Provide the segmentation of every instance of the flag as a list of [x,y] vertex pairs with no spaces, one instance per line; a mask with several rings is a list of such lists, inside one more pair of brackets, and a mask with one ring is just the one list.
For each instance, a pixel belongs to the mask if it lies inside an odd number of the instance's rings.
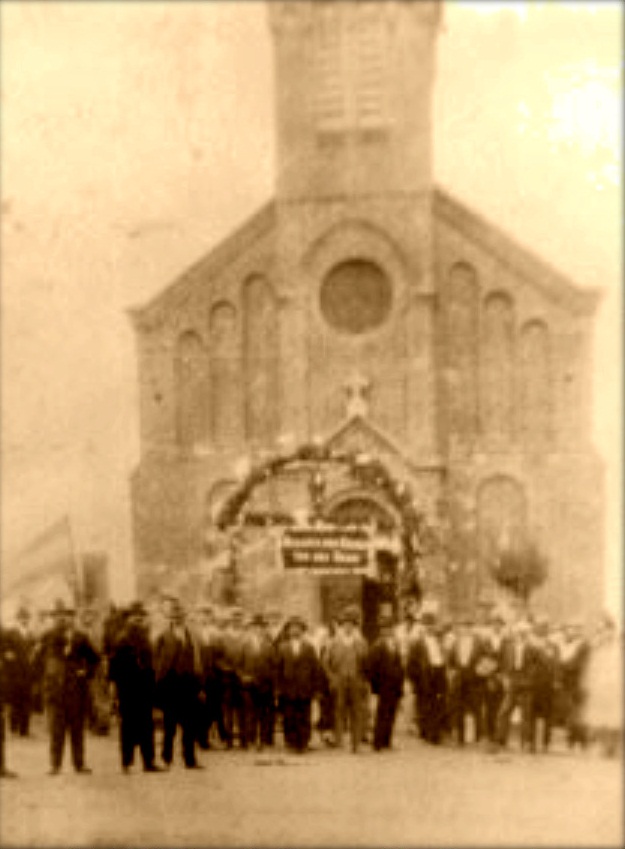
[[10,565],[10,574],[5,576],[3,595],[18,595],[30,599],[33,604],[35,600],[51,602],[60,595],[66,599],[75,602],[78,588],[78,570],[74,550],[69,516],[65,516],[40,534],[13,559]]

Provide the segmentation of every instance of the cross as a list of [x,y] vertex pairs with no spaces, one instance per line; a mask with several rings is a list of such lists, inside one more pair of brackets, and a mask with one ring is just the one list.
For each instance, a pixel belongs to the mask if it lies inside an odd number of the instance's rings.
[[347,417],[350,418],[357,416],[365,417],[368,413],[369,405],[367,397],[371,386],[371,381],[358,372],[354,372],[349,379],[344,385],[344,389],[346,394],[346,409]]

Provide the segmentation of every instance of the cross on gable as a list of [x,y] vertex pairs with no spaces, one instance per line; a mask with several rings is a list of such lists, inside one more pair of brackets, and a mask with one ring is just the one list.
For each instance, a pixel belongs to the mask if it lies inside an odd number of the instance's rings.
[[371,381],[359,372],[354,372],[344,384],[344,388],[346,395],[346,413],[348,418],[352,418],[356,416],[367,416],[369,408],[368,396],[371,386]]

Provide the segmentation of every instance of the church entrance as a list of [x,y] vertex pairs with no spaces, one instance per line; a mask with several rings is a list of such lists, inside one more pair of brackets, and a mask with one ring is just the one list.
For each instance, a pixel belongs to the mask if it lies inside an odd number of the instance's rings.
[[382,612],[397,616],[399,589],[398,585],[399,557],[393,542],[397,529],[397,521],[391,512],[374,493],[361,492],[344,495],[339,494],[326,509],[326,520],[339,526],[363,526],[373,529],[371,558],[373,567],[368,575],[326,575],[321,577],[321,608],[324,621],[328,623],[338,616],[346,606],[354,606],[360,609],[363,635],[368,639],[374,639],[377,634],[379,616]]
[[[417,508],[409,484],[395,478],[380,459],[362,452],[342,451],[328,444],[314,443],[272,457],[251,468],[238,487],[223,501],[215,518],[216,528],[229,534],[229,564],[226,584],[235,603],[257,605],[264,592],[280,599],[285,609],[299,609],[313,622],[331,622],[348,606],[356,606],[361,612],[362,630],[368,638],[375,637],[380,613],[387,612],[396,618],[402,598],[420,595],[417,569],[420,538],[427,528],[424,514]],[[274,553],[266,568],[260,568],[257,555],[263,537],[271,543],[269,547]]]
[[389,593],[385,592],[386,588],[379,580],[357,575],[341,575],[327,576],[320,577],[321,608],[323,621],[327,624],[337,619],[346,607],[355,607],[360,610],[363,634],[369,640],[373,640],[377,636],[379,615],[384,612],[395,613],[397,605],[395,592]]

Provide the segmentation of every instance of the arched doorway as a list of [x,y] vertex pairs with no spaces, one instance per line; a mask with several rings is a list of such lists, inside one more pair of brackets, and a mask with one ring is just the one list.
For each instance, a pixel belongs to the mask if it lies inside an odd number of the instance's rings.
[[348,605],[355,605],[360,608],[362,616],[362,629],[366,638],[371,639],[376,637],[379,614],[384,611],[396,615],[398,606],[399,542],[397,534],[399,527],[399,518],[392,509],[377,493],[358,488],[340,493],[331,499],[324,512],[327,521],[340,525],[369,525],[375,529],[376,546],[373,555],[375,559],[375,573],[369,576],[349,575],[326,576],[321,582],[321,604],[324,620],[329,621]]
[[324,511],[328,520],[340,524],[364,524],[370,522],[381,529],[391,531],[397,527],[397,518],[394,513],[376,493],[359,488],[340,493],[330,499]]

